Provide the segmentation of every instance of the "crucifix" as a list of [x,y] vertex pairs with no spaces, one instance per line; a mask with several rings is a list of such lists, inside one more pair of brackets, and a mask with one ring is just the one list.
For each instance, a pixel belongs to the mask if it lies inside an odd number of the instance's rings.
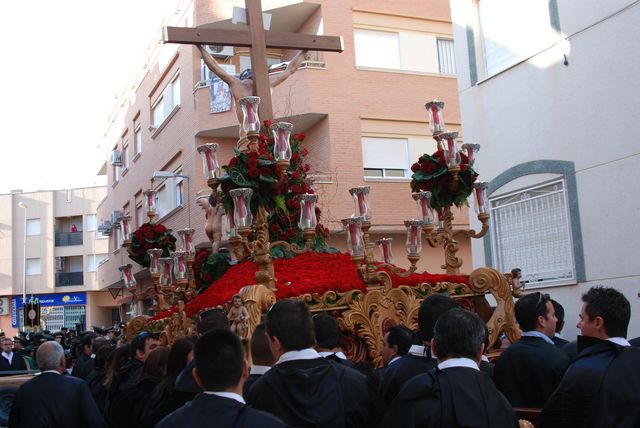
[[312,35],[293,33],[279,33],[264,30],[263,24],[261,0],[245,0],[246,12],[249,30],[230,30],[172,27],[164,27],[164,43],[192,44],[200,46],[212,44],[217,45],[251,47],[252,81],[253,79],[253,95],[260,97],[260,118],[265,119],[273,119],[273,114],[271,98],[271,90],[272,84],[269,79],[267,64],[266,48],[311,50],[316,51],[343,52],[342,37]]

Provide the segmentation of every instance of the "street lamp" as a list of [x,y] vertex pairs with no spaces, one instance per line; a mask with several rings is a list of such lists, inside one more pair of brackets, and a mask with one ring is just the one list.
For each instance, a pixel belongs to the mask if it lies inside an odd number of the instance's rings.
[[23,238],[23,294],[22,298],[23,304],[26,304],[26,275],[27,277],[26,268],[26,262],[27,254],[26,256],[27,230],[27,210],[28,206],[23,202],[19,202],[18,205],[19,207],[24,209],[24,228],[23,233],[24,231]]
[[189,176],[169,171],[154,171],[152,178],[154,180],[158,179],[177,178],[182,178],[186,179],[187,183],[187,194],[186,201],[188,212],[188,225],[190,229],[191,227],[190,200],[190,189]]

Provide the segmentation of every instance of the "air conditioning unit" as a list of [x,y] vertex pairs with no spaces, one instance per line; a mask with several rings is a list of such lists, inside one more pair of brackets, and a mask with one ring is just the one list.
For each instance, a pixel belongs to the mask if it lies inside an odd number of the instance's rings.
[[124,215],[122,211],[114,210],[113,212],[112,210],[111,218],[112,216],[111,222],[113,225],[118,224],[119,224],[121,219]]
[[4,298],[0,298],[0,315],[9,315],[10,311],[9,298],[3,297]]
[[210,55],[215,56],[226,57],[233,56],[234,54],[233,47],[231,46],[213,45],[205,45],[205,49]]
[[123,166],[122,161],[122,155],[120,150],[113,150],[111,153],[111,165],[121,167]]
[[60,257],[56,257],[55,262],[55,267],[56,271],[62,271],[64,268],[64,259]]
[[111,236],[112,231],[113,227],[111,221],[104,221],[98,226],[97,231],[100,233],[104,236]]

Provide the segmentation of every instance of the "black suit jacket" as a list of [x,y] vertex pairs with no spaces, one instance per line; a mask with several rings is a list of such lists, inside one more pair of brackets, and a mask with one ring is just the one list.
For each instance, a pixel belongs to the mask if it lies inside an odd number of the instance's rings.
[[453,367],[442,370],[435,368],[408,381],[394,400],[379,428],[393,428],[398,427],[409,428],[474,427],[517,428],[518,424],[516,416],[509,403],[484,372],[466,367]]
[[506,397],[514,407],[527,407],[542,408],[551,394],[560,382],[569,361],[568,357],[562,350],[538,337],[523,336],[520,340],[506,349],[500,356],[495,365],[493,378],[497,387]]
[[591,338],[586,338],[589,343],[583,348],[584,336],[579,336],[578,341],[581,351],[573,362],[567,369],[563,379],[546,404],[541,416],[541,424],[542,428],[605,427],[628,428],[640,426],[640,354],[640,349],[633,347],[623,347],[614,343]]
[[13,353],[12,361],[10,365],[9,362],[5,357],[0,355],[0,371],[26,370],[27,369],[25,361],[23,357],[14,351]]
[[381,373],[380,380],[380,391],[386,404],[390,404],[402,388],[407,381],[417,375],[425,373],[433,368],[437,365],[437,360],[431,356],[430,350],[427,346],[425,356],[421,356],[409,354],[403,356],[391,365],[387,367],[385,371]]
[[28,381],[20,387],[16,393],[10,414],[9,423],[10,428],[32,428],[47,427],[86,428],[107,427],[85,382],[79,379],[54,373],[43,373]]
[[267,428],[284,428],[285,426],[280,420],[270,414],[256,410],[233,399],[219,396],[201,393],[192,400],[170,414],[158,423],[155,428],[188,427],[204,427]]

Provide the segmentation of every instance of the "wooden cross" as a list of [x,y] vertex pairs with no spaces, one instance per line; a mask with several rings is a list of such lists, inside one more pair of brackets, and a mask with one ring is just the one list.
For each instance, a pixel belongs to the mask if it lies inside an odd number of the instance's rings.
[[261,98],[260,113],[261,119],[273,119],[273,114],[271,98],[271,88],[268,74],[266,48],[293,49],[317,51],[340,52],[344,51],[341,37],[300,34],[296,33],[278,33],[264,30],[263,25],[261,0],[245,0],[246,13],[250,31],[242,30],[206,29],[175,27],[166,27],[164,33],[164,43],[170,43],[204,45],[242,46],[251,48],[251,58],[254,87],[254,94]]

